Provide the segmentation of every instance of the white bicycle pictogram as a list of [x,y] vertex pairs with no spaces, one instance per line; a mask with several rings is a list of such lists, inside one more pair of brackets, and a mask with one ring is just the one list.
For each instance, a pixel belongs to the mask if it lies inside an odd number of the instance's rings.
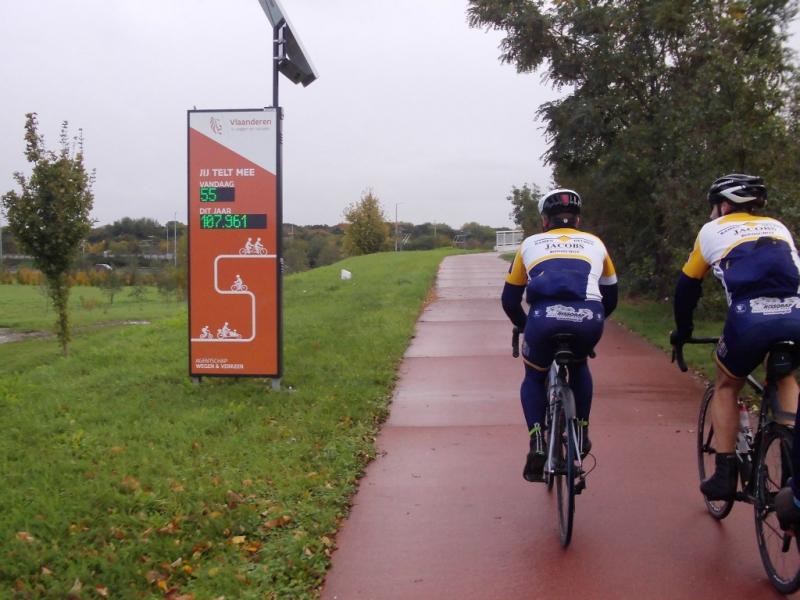
[[243,248],[239,249],[239,255],[267,255],[268,251],[261,243],[261,239],[262,238],[258,237],[255,243],[252,243],[252,238],[248,238],[246,243]]
[[217,329],[217,337],[221,339],[241,339],[242,335],[238,333],[235,329],[229,329],[227,321],[221,329]]
[[202,328],[202,333],[201,331],[200,339],[213,339],[213,335],[212,334],[209,330],[209,326],[206,326]]
[[248,290],[248,285],[244,284],[240,276],[241,275],[237,275],[235,280],[231,287],[231,291],[241,291],[243,292]]

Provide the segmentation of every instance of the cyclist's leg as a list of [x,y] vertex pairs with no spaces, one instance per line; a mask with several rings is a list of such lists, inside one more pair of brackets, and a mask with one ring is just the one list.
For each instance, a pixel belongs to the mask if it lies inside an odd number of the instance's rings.
[[712,420],[717,450],[715,457],[715,472],[709,477],[701,482],[700,487],[701,492],[710,500],[728,501],[733,499],[737,485],[737,459],[734,451],[739,425],[738,396],[743,384],[743,380],[736,379],[727,374],[722,368],[718,367],[715,385],[714,400],[711,406]]
[[525,376],[521,388],[521,401],[526,423],[529,431],[539,424],[543,425],[547,406],[547,400],[545,387],[545,383],[548,376],[549,370],[540,370],[526,363],[525,366]]
[[700,490],[709,500],[722,501],[733,500],[737,485],[737,460],[734,450],[739,429],[738,398],[747,376],[761,361],[766,353],[763,336],[759,332],[760,316],[746,311],[742,312],[743,303],[736,303],[729,311],[721,338],[716,350],[715,359],[717,366],[717,373],[715,383],[714,400],[711,406],[711,413],[716,451],[714,474],[701,482]]
[[[527,481],[542,481],[544,465],[546,460],[543,432],[548,401],[545,385],[553,358],[553,352],[550,338],[552,333],[549,321],[539,318],[529,317],[525,330],[521,353],[525,366],[525,376],[521,388],[521,400],[530,439],[523,476]],[[534,304],[528,314],[534,314],[540,305]]]
[[[790,413],[796,413],[798,405],[798,394],[800,390],[794,374],[791,374],[776,381],[778,397],[781,405],[781,410]],[[784,423],[788,425],[793,423]]]
[[592,447],[588,435],[588,426],[593,394],[593,381],[588,361],[588,356],[600,340],[603,331],[604,317],[602,306],[599,302],[588,302],[580,306],[591,310],[594,317],[575,323],[573,333],[578,337],[574,346],[575,360],[569,366],[569,382],[575,398],[576,411],[579,427],[576,433],[580,441],[582,454],[588,453]]

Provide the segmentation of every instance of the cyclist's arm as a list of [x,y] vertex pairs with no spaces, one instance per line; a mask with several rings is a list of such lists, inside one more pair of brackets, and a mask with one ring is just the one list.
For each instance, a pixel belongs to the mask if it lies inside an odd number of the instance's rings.
[[693,313],[702,294],[702,281],[709,267],[708,263],[702,252],[700,241],[700,236],[698,236],[686,263],[683,268],[675,289],[673,305],[676,326],[676,330],[681,337],[690,337],[694,327],[693,320]]
[[607,285],[602,284],[599,286],[602,297],[602,303],[606,318],[610,316],[617,306],[618,300],[618,283]]
[[528,280],[527,274],[522,257],[520,246],[509,270],[501,297],[501,300],[504,311],[514,325],[523,331],[527,320],[527,316],[522,306],[522,301]]
[[522,300],[526,285],[516,285],[506,282],[501,297],[502,305],[505,313],[515,326],[524,331],[527,319],[527,316],[522,306]]
[[684,273],[681,273],[676,288],[674,296],[674,314],[677,331],[684,337],[690,337],[694,328],[693,319],[693,314],[698,302],[702,295],[702,279],[697,279],[690,277]]
[[618,300],[618,287],[617,278],[614,266],[610,258],[607,254],[603,266],[603,270],[599,282],[599,287],[602,298],[602,303],[606,319],[610,316],[617,306]]

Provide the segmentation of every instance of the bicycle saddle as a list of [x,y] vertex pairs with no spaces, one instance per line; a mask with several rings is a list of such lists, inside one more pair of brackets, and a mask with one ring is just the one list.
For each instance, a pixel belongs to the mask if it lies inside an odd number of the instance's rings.
[[565,365],[572,361],[573,355],[572,344],[575,339],[575,336],[571,334],[559,334],[552,337],[551,340],[555,348],[555,353],[554,360],[559,365]]
[[775,377],[780,378],[787,375],[800,364],[800,349],[791,341],[782,341],[774,344],[770,347],[767,362],[767,372],[772,373]]

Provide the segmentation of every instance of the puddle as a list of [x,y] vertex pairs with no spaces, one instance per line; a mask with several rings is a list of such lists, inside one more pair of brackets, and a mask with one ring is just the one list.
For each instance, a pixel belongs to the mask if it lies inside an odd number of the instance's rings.
[[[6,328],[0,328],[0,344],[35,338],[42,338],[53,337],[52,333],[45,331],[19,331]],[[128,321],[119,321],[104,323],[100,324],[74,328],[73,331],[88,328],[103,327],[123,324],[128,325],[149,325],[151,321],[145,320],[130,320]]]

